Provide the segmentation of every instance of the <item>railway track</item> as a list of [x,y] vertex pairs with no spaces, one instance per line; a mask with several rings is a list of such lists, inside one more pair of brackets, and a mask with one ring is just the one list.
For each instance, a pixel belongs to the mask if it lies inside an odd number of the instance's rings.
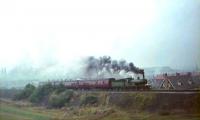
[[99,93],[103,92],[112,93],[169,93],[174,94],[172,93],[177,94],[181,93],[180,94],[182,93],[185,94],[200,93],[200,90],[137,90],[133,91],[135,90],[131,91],[121,91],[107,90],[76,90],[80,92],[95,93]]

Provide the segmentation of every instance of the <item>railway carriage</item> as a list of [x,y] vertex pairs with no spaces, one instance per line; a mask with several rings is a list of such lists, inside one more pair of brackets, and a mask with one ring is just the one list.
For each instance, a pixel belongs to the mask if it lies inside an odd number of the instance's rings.
[[[108,78],[106,79],[88,80],[76,80],[54,81],[49,81],[52,85],[56,86],[60,84],[63,84],[66,88],[67,89],[84,89],[91,90],[95,89],[100,90],[145,90],[149,89],[149,86],[147,84],[147,80],[145,79],[138,79],[128,78],[118,79],[112,78]],[[44,81],[43,84],[45,83]]]
[[[126,78],[117,79],[113,78],[109,78],[95,79],[91,79],[73,80],[55,81],[47,81],[49,82],[55,86],[61,84],[63,84],[66,88],[67,89],[87,89],[93,90],[91,89],[106,90],[146,90],[150,89],[150,86],[147,85],[147,80],[145,78],[144,74],[144,70],[141,70],[139,76],[137,73],[135,80],[134,77]],[[45,82],[41,83],[44,84]],[[142,77],[142,79],[139,78]]]

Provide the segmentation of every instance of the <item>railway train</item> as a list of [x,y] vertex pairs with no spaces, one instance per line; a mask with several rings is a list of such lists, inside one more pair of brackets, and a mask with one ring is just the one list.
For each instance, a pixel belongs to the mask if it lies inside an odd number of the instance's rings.
[[66,88],[67,89],[74,89],[79,90],[77,89],[86,90],[148,90],[150,89],[150,85],[147,84],[147,80],[144,77],[144,73],[143,76],[140,80],[140,77],[138,77],[135,79],[131,77],[129,78],[123,78],[119,79],[111,78],[94,79],[90,79],[74,80],[68,80],[56,81],[52,81],[44,82],[40,83],[40,85],[49,83],[53,85],[54,86],[58,86],[59,84],[63,84]]

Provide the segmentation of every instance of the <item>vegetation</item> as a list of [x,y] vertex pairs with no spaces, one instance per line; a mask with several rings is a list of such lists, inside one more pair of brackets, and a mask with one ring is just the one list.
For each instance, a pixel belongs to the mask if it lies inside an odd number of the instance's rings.
[[[28,84],[15,96],[18,101],[7,101],[7,99],[0,99],[0,120],[19,120],[23,120],[27,119],[32,120],[60,120],[58,119],[67,120],[110,120],[114,119],[119,120],[130,120],[134,119],[141,120],[166,120],[170,119],[181,120],[199,120],[200,102],[200,94],[171,94],[149,93],[134,92],[132,93],[124,93],[92,92],[81,92],[70,90],[65,88],[63,83],[56,87],[50,84],[47,84],[36,87],[30,84]],[[41,107],[37,107],[32,105],[41,105]],[[50,108],[52,109],[45,109]],[[61,108],[63,109],[56,109]],[[14,104],[11,103],[14,102]]]
[[49,94],[53,92],[54,91],[54,87],[50,84],[44,84],[46,85],[39,86],[31,95],[29,99],[31,102],[35,103],[39,103],[43,101],[44,101],[45,98],[49,96]]
[[15,98],[17,94],[21,93],[23,91],[21,89],[17,89],[13,88],[9,89],[2,89],[1,87],[0,92],[0,96],[1,98],[5,98],[14,99]]
[[113,105],[117,106],[124,109],[128,109],[131,108],[137,110],[143,110],[147,108],[149,107],[147,106],[150,106],[152,102],[155,98],[155,95],[150,93],[144,93],[146,94],[140,93],[128,93],[130,94],[125,94],[113,96],[113,98],[111,95],[111,100]]
[[81,101],[81,105],[92,105],[98,102],[98,97],[91,95],[83,97]]
[[50,95],[49,100],[49,105],[50,107],[54,107],[58,108],[62,107],[67,103],[69,102],[73,94],[73,91],[70,90],[66,90],[62,92],[58,94],[59,93],[54,92]]
[[35,88],[35,86],[31,84],[27,84],[25,87],[20,93],[16,94],[15,99],[18,100],[25,99],[29,98],[32,93],[34,92]]
[[31,110],[27,108],[20,108],[13,105],[2,103],[0,105],[0,120],[28,120],[26,119],[31,120],[50,120],[50,116],[44,114],[38,113],[40,112],[35,112],[33,109]]
[[166,116],[160,115],[155,113],[139,112],[132,112],[131,110],[127,111],[121,110],[114,107],[110,107],[100,106],[96,107],[92,106],[82,107],[77,108],[59,109],[47,109],[40,107],[23,107],[15,106],[14,103],[8,104],[0,102],[0,120],[199,120],[200,116],[199,114],[187,114],[173,115],[173,114]]
[[31,102],[32,103],[36,104],[40,104],[45,105],[49,107],[58,108],[62,107],[67,103],[68,103],[73,95],[73,91],[69,90],[66,90],[66,89],[63,84],[61,84],[57,86],[56,87],[51,84],[47,83],[49,84],[46,84],[36,87],[30,84],[27,84],[24,89],[15,96],[15,100],[27,100]]
[[60,93],[66,90],[66,86],[65,88],[64,84],[60,83],[62,84],[60,84],[57,86],[55,86],[55,91],[56,93]]

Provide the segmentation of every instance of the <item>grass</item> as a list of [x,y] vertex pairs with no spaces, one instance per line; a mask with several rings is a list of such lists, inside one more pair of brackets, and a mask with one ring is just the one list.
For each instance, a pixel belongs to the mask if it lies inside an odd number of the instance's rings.
[[9,103],[1,102],[0,105],[0,120],[200,120],[200,115],[191,114],[180,114],[172,115],[174,114],[164,115],[160,115],[157,113],[139,112],[132,110],[120,110],[120,109],[116,107],[100,106],[94,106],[76,107],[72,107],[61,109],[46,109],[42,107],[38,107],[24,106],[15,105],[14,103]]
[[144,113],[134,113],[130,114],[132,113],[121,112],[117,112],[117,113],[112,114],[102,119],[103,120],[200,120],[200,115],[196,114],[198,115],[191,114],[193,115],[173,115],[163,116],[159,115],[156,113],[151,113],[153,114],[142,112]]
[[42,107],[38,107],[24,106],[20,106],[13,103],[10,103],[0,102],[0,120],[55,120],[59,119],[63,116],[64,112],[63,110],[55,109],[46,109]]
[[0,120],[49,120],[50,118],[50,116],[36,112],[33,112],[33,110],[22,108],[16,106],[12,106],[8,104],[2,104],[1,102],[0,109]]

